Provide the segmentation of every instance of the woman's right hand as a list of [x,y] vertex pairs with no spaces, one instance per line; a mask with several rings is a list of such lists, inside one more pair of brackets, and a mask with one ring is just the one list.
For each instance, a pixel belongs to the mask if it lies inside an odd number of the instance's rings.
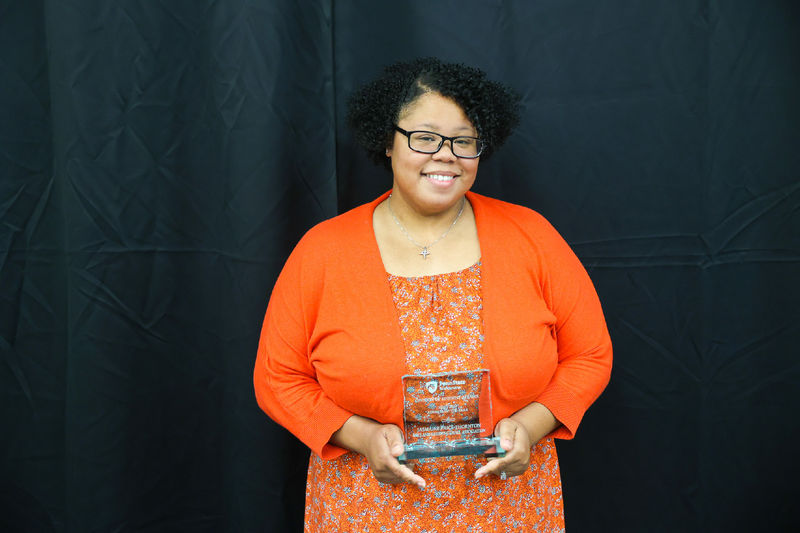
[[331,438],[331,443],[362,454],[367,460],[374,476],[379,482],[394,484],[407,482],[416,485],[421,489],[425,487],[425,480],[416,474],[407,466],[399,463],[398,458],[404,451],[403,443],[404,441],[402,432],[398,426],[393,424],[381,424],[369,418],[353,415],[345,423]]
[[372,434],[368,436],[366,443],[366,449],[364,454],[376,479],[381,482],[394,484],[406,482],[414,484],[421,488],[425,488],[425,482],[423,478],[417,475],[407,466],[400,463],[397,458],[404,452],[402,432],[398,426],[391,424],[377,425],[372,430]]

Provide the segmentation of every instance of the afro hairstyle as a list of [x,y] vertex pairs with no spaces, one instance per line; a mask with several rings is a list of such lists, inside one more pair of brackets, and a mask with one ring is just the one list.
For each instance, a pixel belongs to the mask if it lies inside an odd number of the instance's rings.
[[463,64],[445,63],[435,58],[422,58],[388,65],[380,77],[356,90],[349,99],[347,121],[354,133],[355,139],[366,151],[371,160],[390,169],[392,164],[384,151],[391,146],[397,122],[402,112],[420,96],[426,93],[437,93],[454,101],[464,112],[487,145],[480,157],[485,160],[505,141],[519,122],[519,97],[512,89],[488,79],[483,71]]

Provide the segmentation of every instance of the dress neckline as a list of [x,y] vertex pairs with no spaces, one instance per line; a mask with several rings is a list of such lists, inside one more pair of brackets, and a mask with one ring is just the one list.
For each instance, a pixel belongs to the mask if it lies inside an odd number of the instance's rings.
[[390,280],[397,279],[412,281],[422,279],[429,279],[456,276],[462,274],[468,271],[480,270],[481,264],[481,259],[478,259],[475,263],[467,267],[455,271],[433,274],[418,276],[404,276],[385,272]]

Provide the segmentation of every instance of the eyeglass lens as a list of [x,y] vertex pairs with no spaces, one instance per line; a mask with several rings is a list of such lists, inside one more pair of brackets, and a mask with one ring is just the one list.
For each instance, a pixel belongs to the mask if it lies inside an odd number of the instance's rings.
[[[443,137],[435,133],[418,131],[409,133],[409,146],[414,150],[426,153],[433,153],[438,151],[443,143]],[[476,157],[480,152],[481,144],[477,138],[464,136],[453,138],[451,144],[454,155],[465,157]]]

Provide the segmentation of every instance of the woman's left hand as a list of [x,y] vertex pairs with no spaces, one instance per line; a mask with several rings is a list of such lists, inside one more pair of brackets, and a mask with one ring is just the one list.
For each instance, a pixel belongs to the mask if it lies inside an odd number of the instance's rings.
[[506,455],[501,458],[493,458],[475,472],[475,478],[478,479],[490,474],[505,478],[524,474],[529,469],[532,442],[527,429],[519,422],[510,418],[504,418],[499,421],[495,428],[495,435],[501,438],[501,447],[506,450]]

